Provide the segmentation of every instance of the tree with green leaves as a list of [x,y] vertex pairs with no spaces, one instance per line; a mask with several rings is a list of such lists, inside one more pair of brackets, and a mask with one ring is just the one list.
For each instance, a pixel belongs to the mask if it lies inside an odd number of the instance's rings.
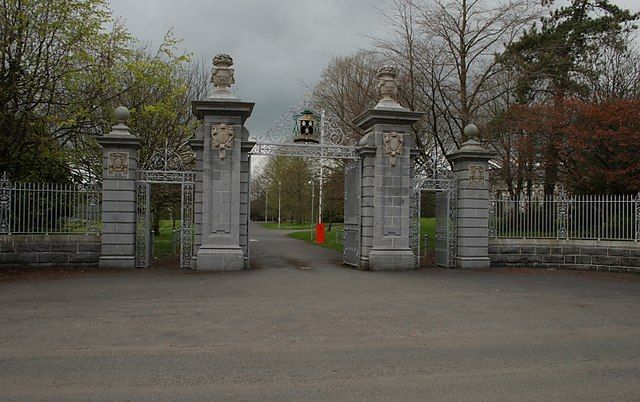
[[132,116],[128,123],[133,133],[142,139],[141,164],[145,163],[155,151],[167,146],[182,155],[188,167],[192,162],[192,153],[185,141],[196,129],[196,120],[190,115],[190,102],[194,96],[203,98],[203,64],[191,65],[190,55],[175,51],[179,42],[170,30],[156,50],[135,40],[120,23],[114,20],[105,0],[1,0],[0,5],[0,128],[0,171],[7,170],[12,180],[61,182],[87,179],[73,177],[77,175],[101,178],[101,151],[95,138],[109,131],[113,121],[113,109],[122,104],[131,110]]
[[[13,179],[67,181],[70,175],[69,153],[83,133],[98,133],[102,128],[103,104],[119,95],[112,90],[115,79],[113,66],[128,54],[127,44],[131,38],[124,28],[113,21],[105,0],[2,0],[0,4],[0,156],[0,170],[7,170]],[[109,31],[104,29],[104,25],[113,25]]]

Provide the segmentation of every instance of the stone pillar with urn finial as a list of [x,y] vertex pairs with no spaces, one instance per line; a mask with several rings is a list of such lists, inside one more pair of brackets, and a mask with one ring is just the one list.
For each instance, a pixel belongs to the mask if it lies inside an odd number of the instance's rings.
[[195,235],[194,244],[197,250],[191,268],[204,271],[219,270],[240,270],[248,266],[248,253],[249,183],[250,163],[249,152],[254,144],[248,141],[249,132],[243,125],[252,112],[254,103],[240,101],[231,91],[231,86],[235,83],[232,57],[224,53],[214,56],[211,81],[213,85],[213,91],[207,99],[192,101],[193,114],[201,121],[200,128],[190,143],[196,154],[195,217]]
[[386,66],[378,71],[378,88],[381,98],[377,105],[356,118],[353,123],[365,133],[360,143],[362,181],[361,194],[361,247],[359,266],[364,269],[377,270],[406,270],[415,268],[415,261],[411,243],[411,186],[412,158],[415,154],[415,142],[411,132],[411,126],[423,116],[423,112],[412,111],[403,107],[395,100],[397,96],[397,74],[394,67]]
[[136,178],[138,166],[138,151],[140,147],[140,139],[129,132],[126,122],[130,116],[130,111],[121,105],[114,112],[117,123],[108,134],[98,138],[98,143],[103,147],[102,216],[101,255],[99,259],[100,268],[132,269],[136,267],[135,255],[136,233]]

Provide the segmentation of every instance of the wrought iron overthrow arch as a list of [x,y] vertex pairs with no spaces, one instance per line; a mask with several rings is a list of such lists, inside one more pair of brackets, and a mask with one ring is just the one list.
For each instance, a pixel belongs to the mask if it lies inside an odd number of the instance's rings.
[[[276,120],[269,129],[262,134],[253,136],[251,140],[257,142],[251,151],[251,155],[286,156],[293,156],[309,158],[348,159],[359,159],[356,140],[347,135],[336,117],[324,111],[318,112],[314,110],[313,104],[309,98],[305,98],[291,107]],[[319,116],[320,128],[318,143],[294,143],[297,119],[307,110],[313,111],[314,115]]]

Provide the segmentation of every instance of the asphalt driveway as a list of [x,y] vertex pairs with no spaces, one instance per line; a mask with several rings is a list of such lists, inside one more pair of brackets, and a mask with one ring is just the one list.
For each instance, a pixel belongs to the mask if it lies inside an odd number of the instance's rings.
[[471,272],[436,270],[405,272],[361,272],[340,266],[340,254],[290,239],[282,233],[253,227],[252,247],[253,270],[211,274],[152,269],[147,271],[64,273],[12,276],[0,281],[0,400],[411,400],[583,400],[640,400],[640,275],[596,274],[539,270]]

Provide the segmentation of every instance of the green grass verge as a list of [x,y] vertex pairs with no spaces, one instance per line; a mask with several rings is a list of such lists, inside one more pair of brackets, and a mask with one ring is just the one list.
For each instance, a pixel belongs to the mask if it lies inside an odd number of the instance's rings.
[[282,222],[279,229],[277,222],[261,222],[261,226],[267,229],[294,230],[298,230],[309,229],[310,231],[311,224],[307,222],[305,223]]
[[[343,224],[334,224],[331,232],[327,231],[325,237],[326,243],[318,246],[333,249],[339,251],[343,251]],[[435,218],[421,218],[421,247],[424,247],[424,235],[428,234],[429,238],[429,242],[428,246],[431,250],[435,248]],[[315,243],[311,241],[312,235],[310,230],[300,230],[288,234],[289,237],[315,244]]]
[[[173,222],[170,220],[161,220],[160,223],[159,233],[155,235],[153,251],[154,257],[160,258],[177,255],[179,254],[179,239],[175,246],[176,251],[174,254],[173,237]],[[180,221],[176,221],[176,228],[180,229]]]
[[[343,224],[332,224],[332,230],[328,232],[328,225],[326,225],[325,232],[325,243],[319,246],[339,251],[343,251],[343,246],[342,242],[343,238]],[[315,235],[312,236],[312,232],[309,230],[302,230],[290,233],[289,232],[288,236],[295,239],[306,241],[307,243],[311,243],[315,244]],[[313,237],[313,241],[311,240]]]
[[428,243],[428,249],[435,249],[435,227],[436,225],[435,218],[421,218],[421,223],[420,230],[421,234],[420,239],[421,243],[420,246],[422,249],[424,246],[424,242],[425,234],[427,234],[429,242]]

